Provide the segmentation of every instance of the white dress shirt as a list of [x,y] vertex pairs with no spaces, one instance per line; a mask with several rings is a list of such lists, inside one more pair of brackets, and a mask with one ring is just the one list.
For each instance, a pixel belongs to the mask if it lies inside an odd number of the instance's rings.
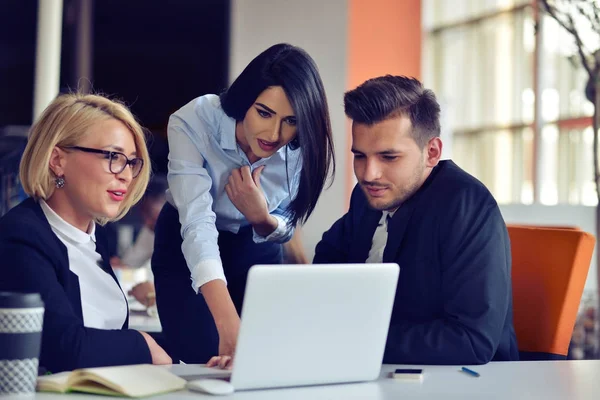
[[226,281],[218,247],[218,230],[237,233],[241,227],[250,225],[245,217],[233,204],[224,190],[232,170],[248,165],[251,170],[264,166],[260,181],[270,214],[278,220],[278,226],[269,236],[263,237],[254,232],[253,240],[258,243],[268,241],[283,243],[290,239],[293,233],[293,227],[289,225],[286,209],[297,194],[302,163],[301,149],[291,150],[285,146],[270,157],[251,164],[237,143],[235,135],[236,121],[225,114],[216,95],[206,95],[195,99],[170,116],[168,127],[169,157],[167,201],[178,210],[183,241],[182,250],[192,277],[192,287],[197,291],[200,286],[212,280],[219,279]]
[[101,266],[102,260],[101,255],[96,252],[95,233],[95,225],[93,221],[88,233],[82,231],[68,223],[52,210],[44,201],[40,200],[41,207],[53,231],[66,247],[68,252],[69,268],[78,277],[84,326],[92,328],[105,329],[121,329],[125,322],[128,311],[127,303],[123,293],[117,283],[110,274],[104,271]]
[[368,259],[367,257],[366,263],[379,263],[383,262],[383,254],[386,246],[388,235],[388,225],[389,221],[393,216],[395,212],[383,211],[382,216],[377,227],[373,236],[371,250],[370,248]]

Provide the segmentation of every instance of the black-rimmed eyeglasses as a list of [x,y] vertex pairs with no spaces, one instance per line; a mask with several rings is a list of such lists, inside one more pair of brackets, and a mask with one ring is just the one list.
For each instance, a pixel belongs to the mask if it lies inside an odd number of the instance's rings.
[[121,174],[128,164],[131,168],[132,172],[132,178],[136,178],[141,172],[143,165],[143,159],[137,158],[129,159],[124,153],[113,151],[90,148],[78,146],[69,146],[63,148],[77,150],[89,153],[103,154],[109,161],[109,171],[114,174]]

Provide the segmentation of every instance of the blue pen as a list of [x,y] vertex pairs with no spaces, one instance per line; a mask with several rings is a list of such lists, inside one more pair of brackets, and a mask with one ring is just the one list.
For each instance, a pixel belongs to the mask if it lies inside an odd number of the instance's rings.
[[461,371],[466,373],[475,377],[480,377],[480,374],[477,372],[465,367],[463,367],[462,366]]

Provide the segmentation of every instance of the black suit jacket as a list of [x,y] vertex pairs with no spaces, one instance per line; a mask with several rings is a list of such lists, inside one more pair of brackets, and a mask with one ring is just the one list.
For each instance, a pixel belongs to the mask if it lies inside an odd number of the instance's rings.
[[[127,330],[128,319],[121,330],[106,330],[84,327],[78,277],[70,271],[67,249],[52,230],[39,204],[30,197],[0,218],[0,291],[35,292],[40,293],[45,305],[40,362],[40,366],[52,372],[88,367],[131,364],[152,362],[151,355],[145,340],[138,331]],[[105,251],[106,245],[100,229],[96,235],[96,246],[103,259],[103,265],[99,266],[116,280]]]
[[[440,364],[479,364],[494,360],[518,360],[518,353],[512,318],[511,260],[510,245],[506,227],[496,202],[484,185],[450,161],[442,161],[433,170],[422,187],[397,210],[389,224],[388,238],[383,257],[383,262],[394,262],[400,265],[400,275],[384,357],[385,363]],[[349,211],[326,232],[316,249],[314,263],[362,263],[367,259],[375,230],[382,213],[371,208],[361,188],[357,185],[353,192]]]

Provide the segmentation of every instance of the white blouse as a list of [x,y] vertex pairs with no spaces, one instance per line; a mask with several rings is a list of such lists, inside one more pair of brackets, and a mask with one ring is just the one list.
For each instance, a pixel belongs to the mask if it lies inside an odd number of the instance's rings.
[[96,250],[95,223],[92,222],[88,233],[82,231],[68,223],[52,210],[44,201],[40,200],[41,207],[53,231],[67,248],[70,270],[78,277],[84,326],[91,328],[106,329],[121,329],[127,317],[128,309],[125,296],[116,282],[111,275],[103,270],[101,266],[102,260],[101,256]]

